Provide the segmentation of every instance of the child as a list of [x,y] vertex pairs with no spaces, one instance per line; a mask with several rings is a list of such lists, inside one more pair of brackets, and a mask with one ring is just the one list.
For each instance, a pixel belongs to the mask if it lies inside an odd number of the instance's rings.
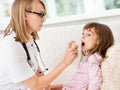
[[64,84],[57,85],[53,85],[51,88],[51,90],[100,90],[100,89],[102,82],[101,67],[101,63],[103,59],[105,56],[107,49],[114,44],[114,38],[112,32],[108,26],[107,25],[94,22],[90,23],[88,23],[88,24],[84,26],[82,35],[81,40],[81,46],[82,56],[83,56],[81,61],[80,64],[79,69],[77,71],[68,83]]

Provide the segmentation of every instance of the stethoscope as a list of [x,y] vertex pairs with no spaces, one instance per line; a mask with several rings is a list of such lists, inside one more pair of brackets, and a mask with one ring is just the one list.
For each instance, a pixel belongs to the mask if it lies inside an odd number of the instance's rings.
[[34,41],[35,44],[37,48],[39,54],[39,58],[40,60],[43,65],[44,69],[45,70],[41,71],[41,73],[47,71],[48,69],[44,62],[43,63],[43,59],[42,59],[40,50],[36,42]]
[[[43,61],[43,59],[42,59],[40,50],[36,42],[34,41],[35,44],[37,48],[37,50],[39,54],[39,60],[40,60],[42,65],[43,65],[44,70],[40,71],[40,73],[42,73],[48,70],[48,69]],[[27,60],[28,64],[32,67],[34,65],[32,61],[31,60],[27,47],[25,43],[22,43],[22,45],[26,52],[27,56]],[[31,46],[33,47],[33,43]]]

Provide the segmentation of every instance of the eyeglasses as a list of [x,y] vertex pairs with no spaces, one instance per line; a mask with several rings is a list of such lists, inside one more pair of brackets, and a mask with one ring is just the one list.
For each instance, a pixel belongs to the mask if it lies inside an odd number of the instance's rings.
[[41,18],[43,18],[45,15],[45,13],[41,13],[30,11],[24,10],[27,12],[32,13],[37,15]]

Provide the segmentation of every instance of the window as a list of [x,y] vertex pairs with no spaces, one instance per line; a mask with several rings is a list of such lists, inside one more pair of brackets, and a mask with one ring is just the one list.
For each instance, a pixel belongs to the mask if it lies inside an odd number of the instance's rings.
[[93,13],[102,12],[108,10],[116,9],[120,8],[120,0],[45,0],[45,1],[47,7],[47,11],[48,13],[47,18],[53,18],[67,16],[71,15],[75,15],[80,14],[80,15],[82,14]]
[[[120,8],[120,0],[42,0],[45,2],[47,9],[47,14],[46,18],[54,18],[66,16],[81,14],[90,13],[94,13],[101,12],[107,10],[117,9]],[[14,0],[0,0],[0,18],[4,17],[8,17],[10,16],[10,12],[11,4]]]
[[14,1],[12,0],[0,0],[0,9],[1,7],[0,12],[0,18],[5,17],[9,17],[10,15],[11,3],[12,2]]
[[120,0],[105,0],[105,6],[106,10],[113,9],[120,8]]

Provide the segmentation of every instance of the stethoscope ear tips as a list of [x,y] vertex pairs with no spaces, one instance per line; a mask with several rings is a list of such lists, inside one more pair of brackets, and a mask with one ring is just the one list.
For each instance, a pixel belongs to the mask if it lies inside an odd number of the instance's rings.
[[42,73],[48,70],[48,69],[47,67],[44,71],[40,71],[39,73]]
[[48,68],[45,69],[48,70]]

